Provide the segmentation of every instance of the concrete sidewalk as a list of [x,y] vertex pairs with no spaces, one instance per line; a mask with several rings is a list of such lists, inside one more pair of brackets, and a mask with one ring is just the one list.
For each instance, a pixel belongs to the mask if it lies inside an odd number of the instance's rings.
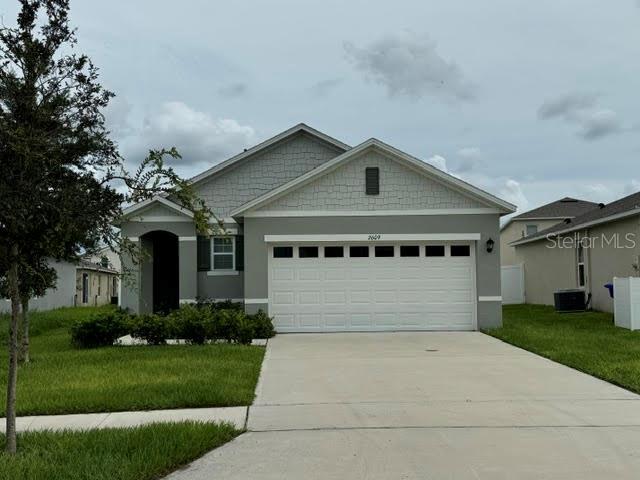
[[[225,422],[230,423],[239,429],[245,429],[248,406],[240,407],[179,409],[99,413],[60,415],[51,415],[18,417],[16,427],[19,432],[47,430],[83,430],[101,428],[133,427],[152,423],[165,422],[195,421],[206,422]],[[5,433],[5,420],[3,417],[0,421],[0,432]]]

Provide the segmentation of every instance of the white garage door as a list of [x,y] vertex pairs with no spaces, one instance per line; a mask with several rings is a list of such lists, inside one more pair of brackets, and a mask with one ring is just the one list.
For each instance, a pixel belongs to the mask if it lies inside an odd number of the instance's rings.
[[274,317],[276,329],[281,332],[424,330],[475,330],[475,259],[473,243],[415,244],[274,244],[269,247],[269,312]]

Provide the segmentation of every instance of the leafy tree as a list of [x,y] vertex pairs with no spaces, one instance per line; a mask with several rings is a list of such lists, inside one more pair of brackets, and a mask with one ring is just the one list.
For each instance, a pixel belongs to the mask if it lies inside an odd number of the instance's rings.
[[114,95],[98,83],[98,70],[87,56],[75,53],[76,36],[68,21],[69,0],[18,0],[21,6],[16,27],[0,27],[0,169],[3,173],[0,184],[0,245],[11,309],[6,414],[6,451],[16,453],[16,435],[15,426],[19,323],[21,303],[36,291],[31,281],[49,259],[76,261],[87,251],[95,251],[99,245],[106,244],[115,251],[126,252],[136,257],[140,254],[132,243],[119,237],[113,223],[121,216],[123,203],[140,201],[157,194],[171,194],[173,199],[194,212],[197,228],[208,233],[211,213],[201,200],[196,199],[188,184],[165,164],[165,159],[180,157],[175,149],[152,150],[134,173],[128,172],[114,142],[109,137],[102,112]]
[[[18,329],[18,334],[20,347],[18,352],[19,360],[25,363],[29,363],[30,359],[29,344],[30,346],[29,325],[29,300],[34,297],[45,295],[47,289],[55,287],[57,278],[56,270],[40,259],[36,259],[32,265],[28,264],[20,264],[18,267],[18,275],[20,286],[20,298],[21,312],[20,323]],[[6,271],[4,276],[0,277],[0,298],[9,298],[10,294]]]

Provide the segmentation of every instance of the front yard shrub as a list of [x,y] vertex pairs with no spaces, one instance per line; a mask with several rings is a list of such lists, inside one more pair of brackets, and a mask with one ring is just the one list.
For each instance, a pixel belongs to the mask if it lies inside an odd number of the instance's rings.
[[104,312],[96,313],[83,320],[79,320],[72,324],[71,329],[71,340],[73,345],[80,348],[92,348],[112,345],[120,337],[126,334],[128,329],[128,318],[127,314],[119,310],[110,310]]
[[[131,316],[122,310],[110,310],[93,315],[88,319],[74,323],[71,329],[72,342],[76,347],[87,348],[112,345],[119,337],[130,335],[134,338],[146,341],[150,345],[164,345],[168,339],[184,340],[191,344],[203,344],[209,341],[225,340],[230,343],[250,344],[253,339],[267,339],[275,335],[272,319],[262,310],[252,315],[247,315],[242,308],[238,308],[239,303],[225,302],[220,304],[184,305],[165,316],[154,314],[146,314]],[[226,305],[230,308],[221,308]]]
[[254,337],[255,328],[254,327],[254,323],[251,317],[243,313],[237,317],[235,325],[235,330],[233,334],[233,340],[238,343],[246,345],[251,344]]
[[243,311],[232,309],[228,309],[226,310],[218,310],[214,312],[214,322],[216,339],[223,339],[230,343],[238,338],[238,333],[237,335],[240,319],[246,316]]
[[212,332],[211,326],[213,322],[213,315],[210,309],[206,307],[198,307],[186,304],[174,311],[170,315],[170,326],[172,337],[185,340],[192,344],[204,344],[207,338],[216,338],[209,336]]
[[256,314],[249,316],[253,322],[254,330],[254,338],[259,339],[266,339],[274,337],[276,333],[273,324],[272,320],[264,311],[260,309]]
[[144,340],[151,345],[161,345],[166,344],[166,340],[170,337],[170,321],[169,317],[155,314],[143,314],[131,318],[129,332],[132,337]]

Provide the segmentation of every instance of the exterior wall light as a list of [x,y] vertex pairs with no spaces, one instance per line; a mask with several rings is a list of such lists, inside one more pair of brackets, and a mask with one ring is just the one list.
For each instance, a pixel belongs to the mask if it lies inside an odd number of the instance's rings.
[[494,240],[491,238],[489,238],[486,242],[486,250],[489,254],[490,253],[493,251],[494,245]]

